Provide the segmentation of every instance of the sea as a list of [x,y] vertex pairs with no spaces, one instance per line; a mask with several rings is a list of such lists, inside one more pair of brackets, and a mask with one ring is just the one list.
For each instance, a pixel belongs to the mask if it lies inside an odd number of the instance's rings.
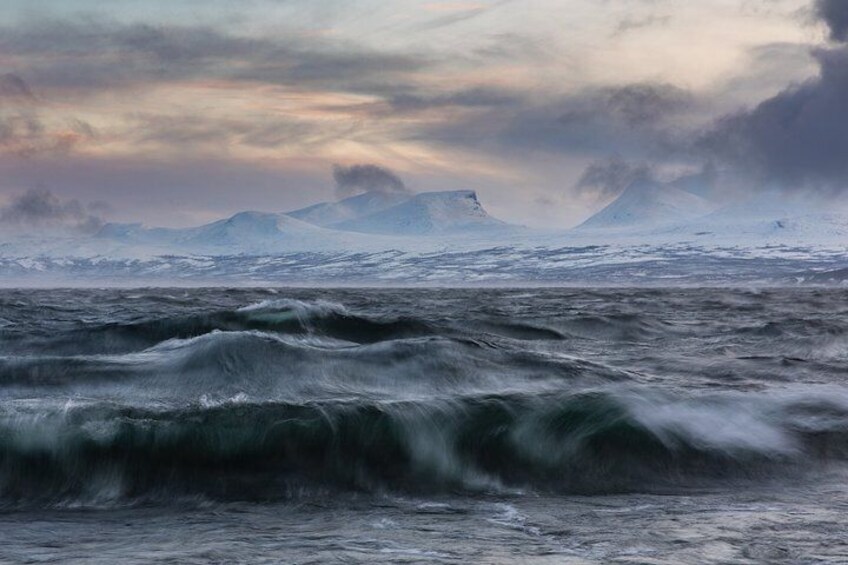
[[288,288],[190,289],[0,290],[0,563],[548,563],[553,564],[848,563],[848,290],[835,288],[303,289]]

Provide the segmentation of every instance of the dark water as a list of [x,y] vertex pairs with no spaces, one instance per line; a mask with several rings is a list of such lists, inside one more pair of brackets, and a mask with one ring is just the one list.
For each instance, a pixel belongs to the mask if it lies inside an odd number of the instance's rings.
[[848,562],[848,291],[838,290],[230,290],[0,291],[0,562],[287,562],[681,563]]

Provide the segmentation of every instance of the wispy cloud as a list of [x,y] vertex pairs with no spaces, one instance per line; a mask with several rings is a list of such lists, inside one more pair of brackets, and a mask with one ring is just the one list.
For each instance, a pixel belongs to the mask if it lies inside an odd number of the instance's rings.
[[40,111],[40,103],[26,82],[20,76],[13,74],[0,75],[0,153],[8,153],[23,157],[30,157],[43,154],[68,152],[79,143],[96,136],[94,130],[87,122],[74,118],[67,118],[60,124],[45,122]]
[[671,19],[671,15],[651,14],[643,16],[627,16],[620,20],[613,33],[613,36],[620,36],[632,31],[669,25]]
[[441,15],[418,24],[413,28],[417,31],[430,31],[450,26],[477,18],[513,1],[514,0],[501,0],[491,1],[485,2],[433,2],[424,5],[424,10],[440,13]]

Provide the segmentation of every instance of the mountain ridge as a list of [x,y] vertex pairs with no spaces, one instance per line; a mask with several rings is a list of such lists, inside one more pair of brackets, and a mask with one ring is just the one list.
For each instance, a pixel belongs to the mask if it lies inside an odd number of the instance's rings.
[[506,223],[491,217],[480,203],[475,191],[468,190],[417,193],[406,201],[361,217],[336,224],[332,227],[339,230],[373,234],[398,235],[428,235],[504,229],[510,227]]

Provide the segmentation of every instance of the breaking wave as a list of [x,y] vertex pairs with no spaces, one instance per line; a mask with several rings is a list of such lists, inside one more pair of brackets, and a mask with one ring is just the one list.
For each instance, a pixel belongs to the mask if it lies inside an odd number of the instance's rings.
[[731,331],[721,312],[726,297],[699,314],[702,325],[688,322],[691,299],[678,298],[683,314],[663,317],[648,307],[658,296],[649,293],[638,304],[595,307],[591,294],[582,308],[561,300],[492,307],[484,299],[459,298],[448,308],[416,296],[421,312],[394,304],[353,307],[322,300],[273,299],[242,307],[220,300],[213,309],[184,298],[144,302],[131,313],[106,303],[104,313],[83,318],[79,310],[12,305],[4,315],[0,364],[0,505],[120,504],[197,496],[215,499],[271,500],[325,491],[459,492],[520,491],[596,494],[690,488],[798,474],[848,462],[848,391],[842,386],[847,345],[840,318],[793,315],[783,323],[751,307],[740,312]]
[[137,407],[115,404],[81,402],[47,407],[41,403],[18,402],[5,405],[0,416],[0,495],[4,504],[33,503],[56,504],[71,500],[111,502],[179,495],[197,495],[225,499],[279,499],[310,488],[423,491],[446,490],[486,491],[513,488],[578,493],[603,493],[691,486],[699,481],[754,478],[848,457],[848,399],[831,394],[767,396],[723,395],[707,398],[657,398],[638,393],[598,391],[592,393],[531,395],[493,395],[411,402],[253,402],[244,394],[222,402],[202,402],[180,408]]

